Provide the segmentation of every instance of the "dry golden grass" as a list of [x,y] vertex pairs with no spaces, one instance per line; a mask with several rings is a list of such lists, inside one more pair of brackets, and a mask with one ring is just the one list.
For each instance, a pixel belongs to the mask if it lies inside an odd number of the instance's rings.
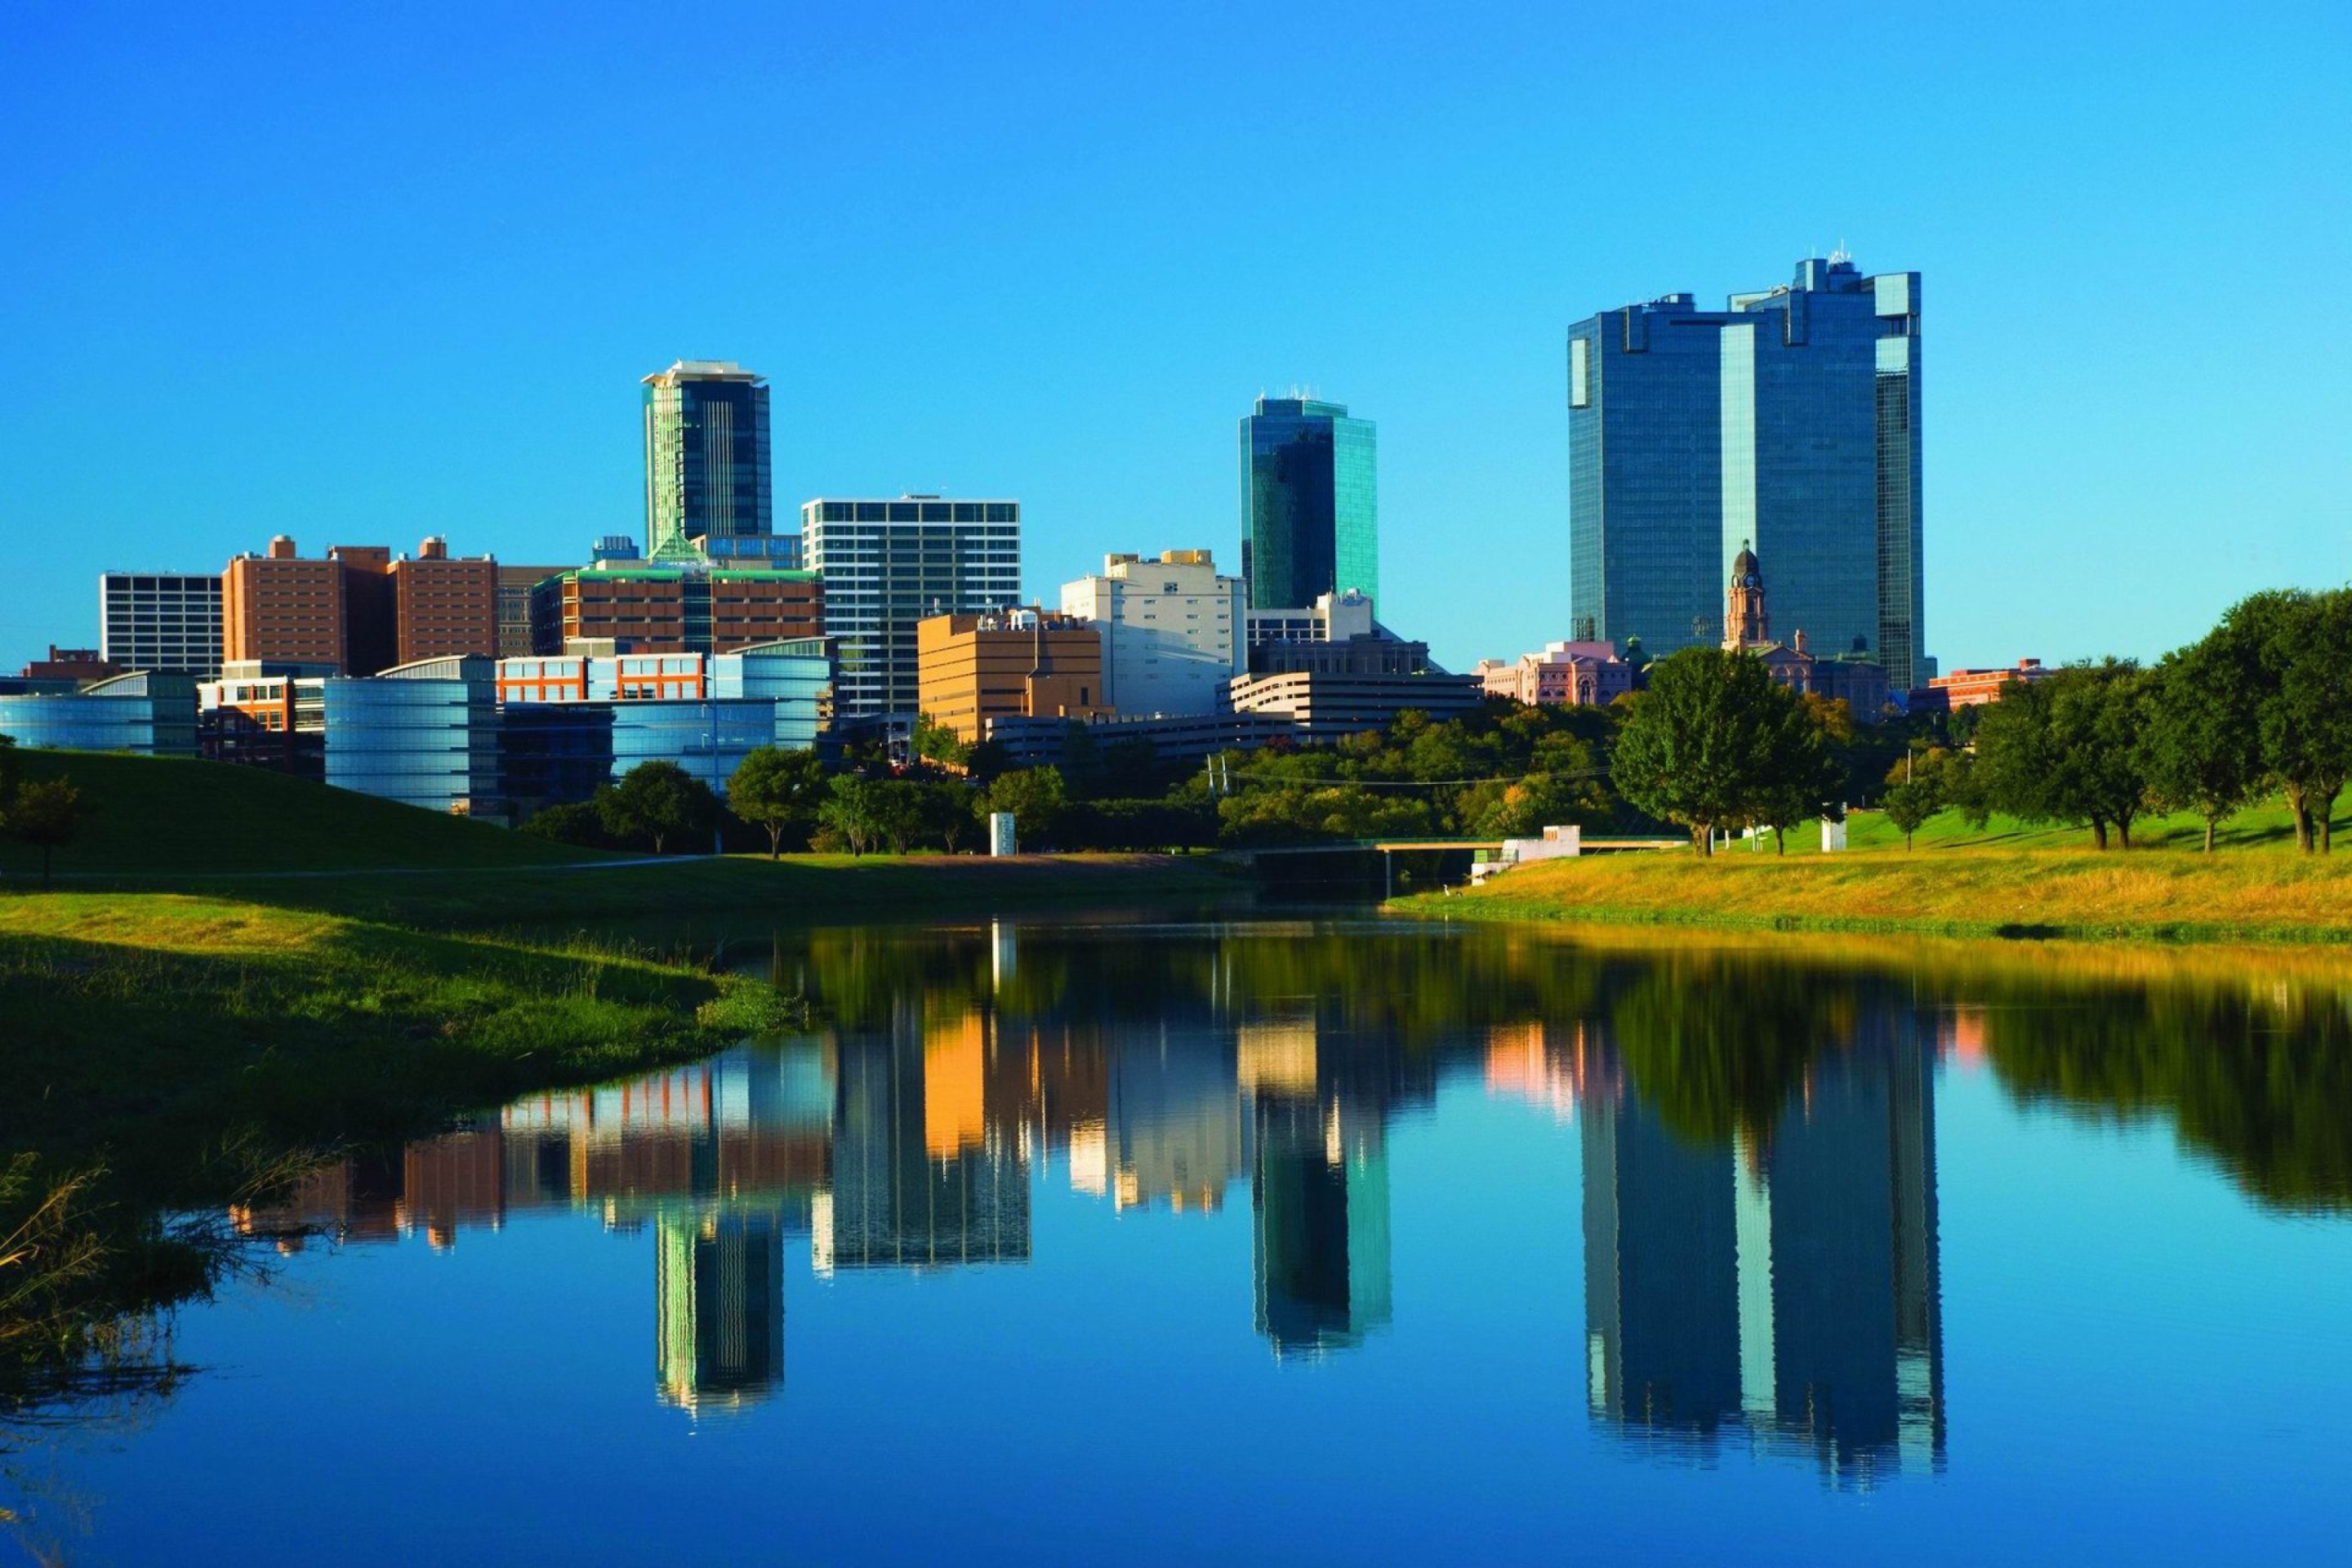
[[1665,853],[1593,857],[1517,868],[1475,891],[1403,900],[1412,911],[1476,918],[1576,920],[1877,931],[1977,935],[1999,932],[2084,936],[2152,936],[2170,939],[2332,942],[2352,939],[2352,858],[2228,854],[2209,857],[2175,851],[1978,850],[1964,854],[1779,856],[1736,850],[1707,859]]

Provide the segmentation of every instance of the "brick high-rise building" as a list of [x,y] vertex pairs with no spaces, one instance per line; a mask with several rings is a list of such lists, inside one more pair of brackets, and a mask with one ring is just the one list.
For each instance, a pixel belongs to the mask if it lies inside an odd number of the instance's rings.
[[301,559],[293,540],[279,534],[263,555],[244,554],[230,562],[222,577],[223,649],[225,660],[320,666],[338,675],[366,676],[420,658],[498,652],[497,567],[492,558],[450,559],[441,538],[427,539],[416,557],[395,559],[385,546],[331,546],[323,560]]
[[345,672],[346,601],[345,570],[331,552],[326,559],[302,560],[291,537],[273,537],[264,555],[242,554],[230,562],[222,577],[224,658],[226,662],[268,661],[332,667],[338,673]]
[[492,557],[451,558],[444,538],[425,539],[415,556],[389,563],[395,633],[395,664],[405,664],[426,658],[469,655],[494,657],[499,653],[499,567]]
[[613,640],[622,651],[726,653],[757,644],[823,636],[826,627],[824,584],[815,573],[759,568],[729,569],[691,561],[618,562],[559,574],[532,589],[534,652],[560,655],[573,639]]

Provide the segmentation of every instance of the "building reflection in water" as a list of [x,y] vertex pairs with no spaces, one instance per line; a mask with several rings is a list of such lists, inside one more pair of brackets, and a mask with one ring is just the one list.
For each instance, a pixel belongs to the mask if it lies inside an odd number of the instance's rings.
[[[1319,1356],[1360,1346],[1392,1319],[1390,1129],[1401,1111],[1433,1104],[1442,1070],[1581,1129],[1590,1409],[1633,1445],[1682,1454],[1733,1440],[1810,1458],[1838,1485],[1940,1466],[1944,1444],[1933,1131],[1933,1057],[1903,999],[1800,988],[1774,1013],[1743,988],[1730,1015],[1673,1011],[1727,980],[1664,984],[1652,968],[1562,965],[1541,950],[1465,950],[1403,937],[1367,959],[1360,936],[1255,931],[1129,943],[1070,931],[1041,942],[1001,922],[968,931],[806,933],[772,958],[777,982],[813,996],[827,1026],[805,1039],[742,1047],[678,1072],[517,1102],[490,1123],[320,1171],[280,1207],[238,1215],[254,1233],[362,1242],[420,1234],[436,1248],[525,1210],[572,1207],[653,1242],[657,1396],[691,1412],[740,1408],[774,1394],[784,1379],[784,1250],[804,1236],[815,1274],[1017,1263],[1031,1258],[1034,1183],[1053,1158],[1066,1159],[1069,1185],[1124,1214],[1216,1215],[1247,1179],[1255,1331],[1277,1357]],[[1637,1047],[1633,994],[1646,985],[1651,1012]],[[1673,1092],[1649,1099],[1631,1059]]]
[[1729,1430],[1767,1449],[1807,1452],[1834,1484],[1864,1486],[1887,1474],[1940,1469],[1945,1436],[1933,1123],[1934,1051],[1903,1018],[1867,1022],[1860,1037],[1814,1057],[1801,1086],[1768,1123],[1716,1142],[1693,1140],[1620,1082],[1581,1097],[1589,1397],[1593,1415],[1628,1436],[1668,1449],[1710,1447]]

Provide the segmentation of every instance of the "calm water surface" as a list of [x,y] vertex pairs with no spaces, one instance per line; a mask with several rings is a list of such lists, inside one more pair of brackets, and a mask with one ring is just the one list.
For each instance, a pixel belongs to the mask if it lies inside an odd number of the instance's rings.
[[176,1318],[176,1353],[200,1369],[172,1393],[47,1433],[5,1462],[26,1548],[75,1563],[887,1561],[1370,1563],[1444,1558],[1939,1562],[2352,1560],[2343,1437],[2352,1383],[2352,1017],[2336,978],[2292,956],[1748,944],[1492,929],[1265,921],[807,931],[730,945],[724,961],[813,997],[822,1026],[633,1082],[526,1098],[438,1139],[323,1168],[278,1205],[234,1215],[268,1267]]

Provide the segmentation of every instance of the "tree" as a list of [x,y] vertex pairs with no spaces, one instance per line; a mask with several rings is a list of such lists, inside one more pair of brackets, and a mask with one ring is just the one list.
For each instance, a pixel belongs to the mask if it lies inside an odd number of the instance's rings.
[[901,855],[908,853],[924,825],[925,786],[913,780],[887,779],[868,782],[866,806],[873,834],[888,843],[892,853]]
[[819,807],[819,820],[846,840],[853,856],[860,856],[880,837],[880,826],[875,812],[877,782],[844,773],[832,779],[828,797]]
[[815,824],[818,812],[829,794],[829,783],[814,751],[784,749],[771,745],[755,749],[745,757],[729,785],[729,805],[737,816],[763,828],[770,835],[772,860],[780,857],[782,841],[788,831],[805,835]]
[[1849,705],[1842,700],[1826,703],[1814,693],[1804,693],[1781,715],[1772,733],[1768,767],[1755,816],[1774,833],[1776,853],[1785,855],[1785,833],[1790,826],[1824,814],[1837,805],[1845,773],[1837,757],[1836,745],[1853,740],[1854,728]]
[[1742,652],[1692,647],[1650,664],[1648,689],[1636,695],[1617,742],[1611,774],[1618,789],[1632,805],[1654,817],[1683,825],[1691,835],[1695,854],[1710,855],[1716,827],[1757,816],[1788,755],[1787,728],[1792,714],[1802,717],[1794,695],[1773,682],[1761,658]]
[[547,805],[531,816],[518,831],[530,836],[576,847],[603,847],[611,843],[602,816],[594,805],[582,802]]
[[2130,661],[2109,658],[2097,665],[2072,665],[2037,682],[2010,684],[1979,719],[1977,732],[1978,805],[1981,810],[2001,812],[2027,822],[2086,824],[2100,849],[2107,848],[2111,827],[2128,849],[2130,823],[2147,809],[2147,782],[2140,738],[2146,710],[2147,676]]
[[2332,807],[2352,769],[2352,710],[2343,699],[2352,685],[2352,591],[2338,589],[2317,595],[2298,591],[2273,591],[2252,595],[2228,611],[2206,644],[2251,696],[2263,767],[2286,799],[2299,849],[2314,849],[2314,817],[2317,818],[2317,848],[2332,849]]
[[50,885],[53,851],[73,841],[89,813],[77,787],[66,777],[16,784],[7,805],[6,828],[11,835],[41,851],[43,887]]
[[952,729],[938,722],[928,712],[919,714],[912,732],[910,749],[917,759],[960,771],[969,766],[971,749]]
[[1942,804],[1934,777],[1929,775],[1893,784],[1881,795],[1881,805],[1889,821],[1903,833],[1906,854],[1912,849],[1914,833],[1941,808]]
[[927,837],[936,837],[947,853],[955,854],[965,835],[976,827],[971,808],[972,792],[962,781],[944,780],[924,785],[921,804],[922,831]]
[[2209,637],[2196,646],[2167,656],[2154,672],[2143,744],[2151,793],[2166,809],[2194,811],[2204,822],[2203,850],[2212,852],[2219,823],[2249,804],[2258,795],[2265,779],[2254,673]]
[[975,803],[975,813],[982,816],[1003,810],[1014,814],[1016,837],[1024,844],[1047,840],[1066,803],[1066,792],[1061,773],[1050,766],[1005,773],[992,783]]
[[710,788],[672,762],[656,760],[643,763],[629,771],[618,784],[599,792],[595,806],[608,831],[620,838],[649,837],[656,856],[663,854],[668,837],[709,832],[718,818],[719,804]]

